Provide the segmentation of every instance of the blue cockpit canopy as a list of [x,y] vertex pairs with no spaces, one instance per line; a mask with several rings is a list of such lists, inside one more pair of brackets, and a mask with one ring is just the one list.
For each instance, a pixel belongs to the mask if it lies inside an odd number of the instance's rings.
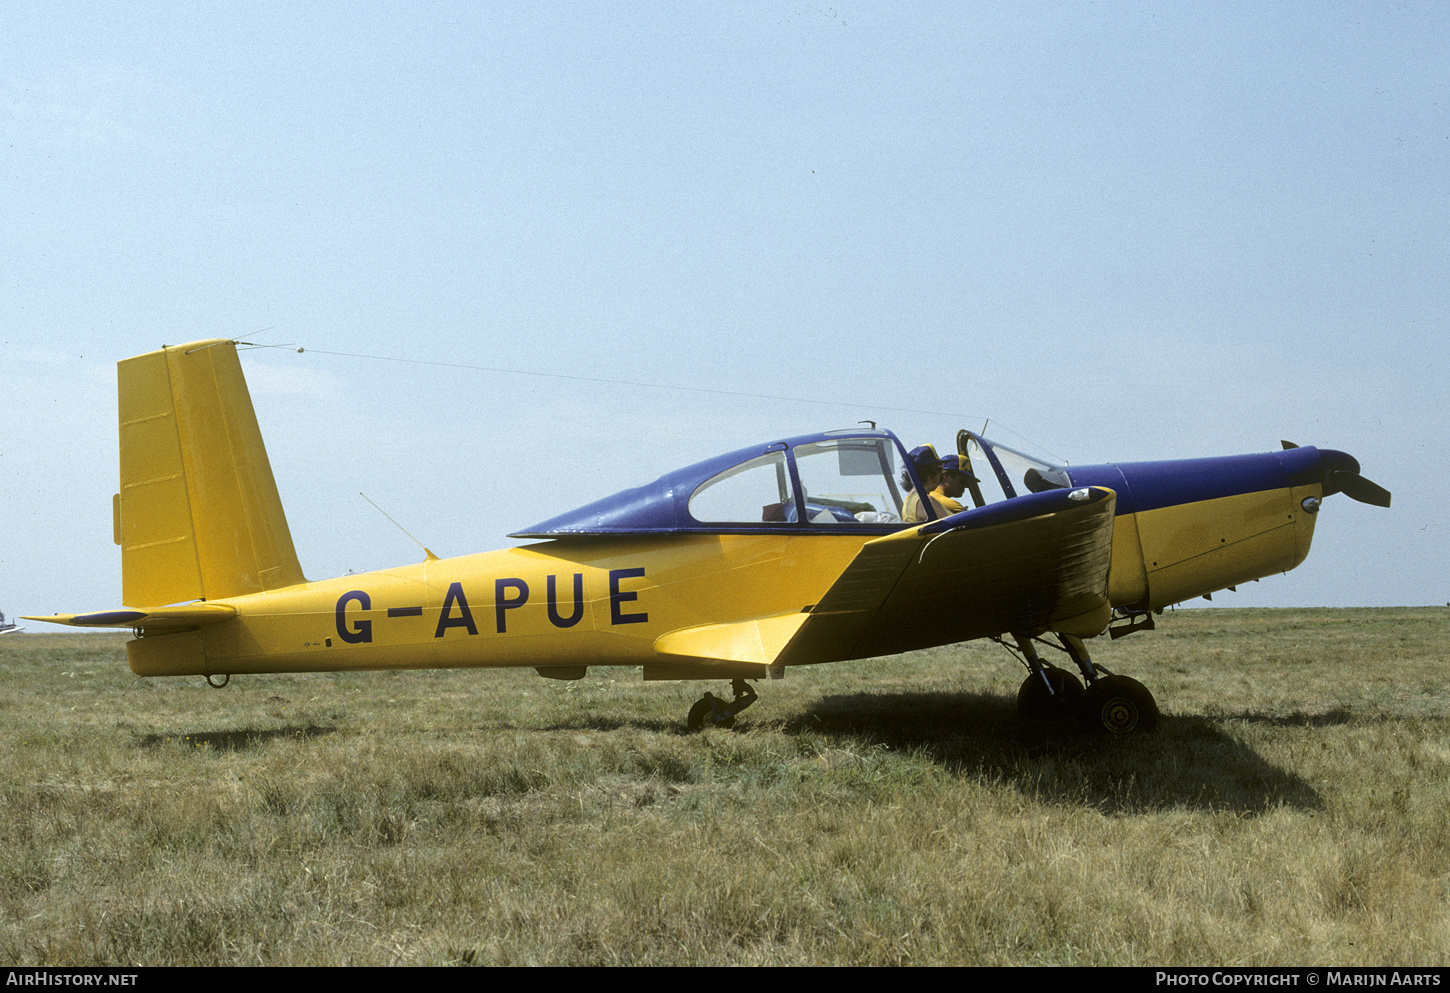
[[[915,490],[922,485],[905,447],[891,431],[850,429],[798,436],[721,455],[668,474],[647,485],[618,493],[510,535],[517,538],[554,538],[591,535],[825,533],[885,534],[900,530],[907,489],[900,484],[904,472]],[[1334,480],[1344,490],[1343,477],[1359,476],[1358,462],[1341,452],[1304,447],[1277,452],[1211,458],[1069,467],[1034,457],[965,429],[958,434],[958,449],[974,474],[967,483],[974,508],[950,516],[951,527],[967,527],[966,518],[985,523],[984,507],[1055,491],[1095,485],[1115,490],[1119,514],[1267,489]],[[925,514],[940,516],[928,503]]]
[[784,530],[812,531],[845,526],[859,533],[888,533],[904,526],[900,517],[904,498],[898,466],[906,466],[915,486],[920,486],[903,445],[891,431],[853,429],[804,435],[728,453],[664,475],[650,484],[621,492],[510,535],[519,538],[548,538],[569,536],[677,533],[774,533]]

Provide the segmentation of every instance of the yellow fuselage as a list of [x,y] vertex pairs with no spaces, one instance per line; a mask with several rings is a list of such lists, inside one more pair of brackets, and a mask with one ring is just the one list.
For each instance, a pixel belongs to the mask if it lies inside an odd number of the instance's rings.
[[[141,675],[227,674],[458,667],[569,667],[599,665],[671,664],[653,648],[661,634],[717,621],[799,610],[815,603],[871,536],[840,533],[821,536],[733,535],[569,539],[417,564],[214,601],[237,609],[235,618],[193,631],[144,637],[128,644],[131,669]],[[718,674],[708,660],[678,656],[682,677],[695,670]]]
[[[473,667],[533,667],[562,673],[573,667],[645,665],[653,679],[764,673],[764,667],[661,652],[657,640],[670,632],[739,619],[800,612],[816,604],[869,539],[843,530],[813,535],[698,535],[564,539],[339,578],[215,601],[238,611],[233,619],[192,631],[139,638],[128,645],[131,668],[140,676]],[[1316,521],[1300,502],[1321,492],[1318,484],[1256,492],[1116,516],[1108,594],[1113,605],[1157,608],[1292,568],[1305,559]]]

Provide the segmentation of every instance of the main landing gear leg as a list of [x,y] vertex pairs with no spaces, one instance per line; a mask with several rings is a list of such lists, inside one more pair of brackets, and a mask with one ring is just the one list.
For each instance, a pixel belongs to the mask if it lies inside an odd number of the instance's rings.
[[1089,685],[1095,683],[1100,677],[1100,673],[1106,676],[1107,672],[1094,667],[1083,639],[1076,636],[1058,633],[1057,636],[1066,652],[1082,673],[1084,681]]
[[733,726],[736,715],[754,703],[759,696],[744,678],[736,678],[732,683],[734,699],[728,703],[708,692],[691,707],[687,719],[688,730],[694,731],[709,726],[728,728]]
[[1143,684],[1129,677],[1111,674],[1093,666],[1082,638],[1059,633],[1063,647],[1078,666],[1089,683],[1078,705],[1078,718],[1086,732],[1116,736],[1151,731],[1157,726],[1158,708],[1152,695]]
[[1043,663],[1037,653],[1030,636],[1013,632],[1013,637],[1024,658],[1029,674],[1019,690],[1017,702],[1019,715],[1029,719],[1069,719],[1074,716],[1084,691],[1081,683],[1068,671]]

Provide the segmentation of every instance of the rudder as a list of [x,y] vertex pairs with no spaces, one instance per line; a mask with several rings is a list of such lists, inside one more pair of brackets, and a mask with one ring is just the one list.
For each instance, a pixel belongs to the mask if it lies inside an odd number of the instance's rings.
[[305,583],[233,341],[221,339],[165,348],[118,363],[118,405],[121,491],[116,501],[116,538],[122,549],[123,602],[129,606],[150,607],[198,599],[214,600]]

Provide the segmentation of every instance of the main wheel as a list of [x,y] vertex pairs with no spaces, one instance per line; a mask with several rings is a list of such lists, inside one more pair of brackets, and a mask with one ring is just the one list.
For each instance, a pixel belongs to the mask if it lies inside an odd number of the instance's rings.
[[714,712],[714,699],[708,695],[692,705],[687,718],[687,726],[689,730],[694,731],[700,730],[707,726],[729,728],[733,726],[735,719],[733,715],[718,723],[714,722],[711,718]]
[[1038,674],[1030,674],[1019,689],[1017,704],[1019,714],[1022,718],[1033,719],[1067,718],[1076,713],[1084,693],[1082,684],[1075,675],[1066,670],[1051,666],[1043,666],[1043,672],[1051,683],[1052,691],[1051,695]]
[[1079,715],[1083,728],[1090,733],[1120,735],[1149,732],[1155,728],[1158,720],[1158,708],[1152,695],[1143,684],[1129,677],[1109,674],[1086,689],[1081,700]]

